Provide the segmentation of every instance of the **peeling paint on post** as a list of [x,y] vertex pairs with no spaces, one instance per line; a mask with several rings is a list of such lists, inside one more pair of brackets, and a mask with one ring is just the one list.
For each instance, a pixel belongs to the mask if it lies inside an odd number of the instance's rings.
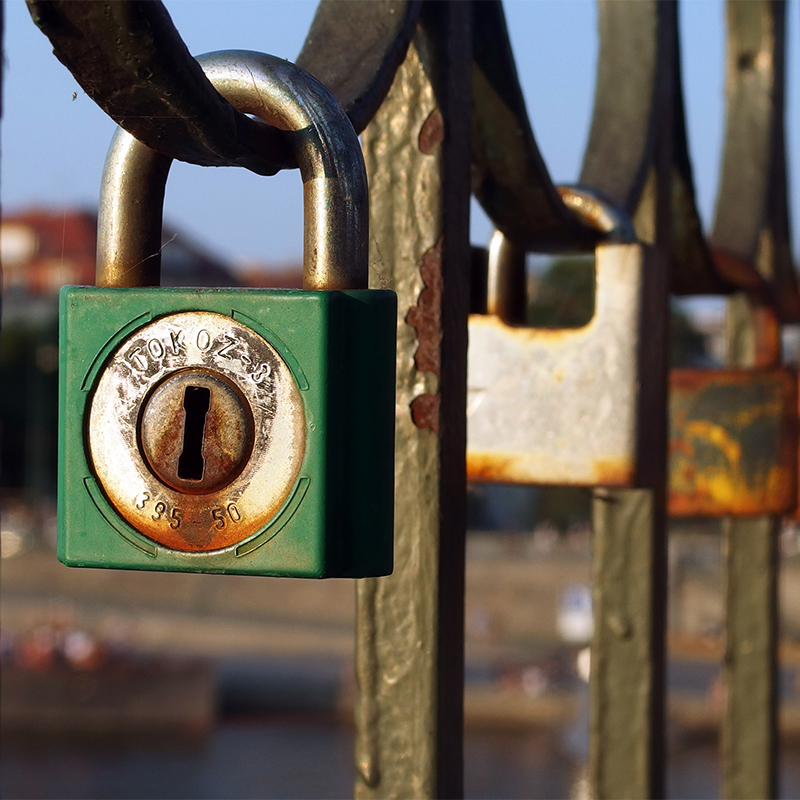
[[356,798],[449,798],[463,795],[463,634],[466,408],[466,336],[469,278],[469,5],[463,3],[425,4],[422,25],[380,111],[362,136],[371,194],[371,283],[395,289],[398,295],[395,552],[395,571],[391,577],[358,581],[356,667],[359,693],[356,711]]

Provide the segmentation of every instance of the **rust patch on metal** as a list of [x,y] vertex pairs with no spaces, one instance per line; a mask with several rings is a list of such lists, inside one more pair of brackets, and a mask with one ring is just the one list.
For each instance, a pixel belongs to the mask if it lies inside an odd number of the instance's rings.
[[504,475],[507,467],[509,463],[512,459],[502,456],[489,455],[484,453],[476,454],[467,452],[467,480],[477,482],[497,482],[500,476]]
[[762,291],[766,285],[763,279],[752,262],[722,248],[714,247],[711,251],[711,259],[718,274],[727,282],[741,289],[752,292]]
[[549,466],[552,471],[552,480],[538,480],[535,485],[571,485],[580,486],[587,485],[607,487],[630,487],[634,485],[634,462],[629,459],[595,459],[591,465],[592,480],[570,480],[570,470],[568,465],[543,455],[539,456],[531,455],[524,457],[502,453],[467,452],[467,477],[469,481],[520,484],[531,484],[530,475],[533,463],[541,467],[536,471],[544,474]]
[[773,304],[766,301],[762,301],[756,304],[753,310],[753,323],[756,335],[755,362],[752,366],[764,368],[779,366],[781,359],[781,329],[779,320]]
[[438,435],[439,429],[440,395],[425,394],[415,397],[410,406],[412,418],[415,425],[420,428],[430,428]]
[[630,487],[634,485],[634,459],[617,459],[595,459],[592,463],[592,467],[595,478],[594,485],[604,487]]
[[[219,374],[206,370],[186,370],[171,374],[157,387],[144,405],[139,424],[139,430],[143,453],[150,469],[159,480],[174,489],[187,494],[207,494],[221,489],[232,482],[241,472],[252,451],[254,436],[254,420],[246,399],[233,383]],[[186,389],[206,388],[209,403],[202,419],[201,446],[198,450],[200,472],[196,475],[183,474],[181,467],[187,446],[187,425],[191,424],[185,409]]]
[[420,270],[424,286],[418,297],[417,304],[409,309],[405,318],[406,323],[415,329],[419,343],[415,356],[415,364],[418,371],[432,373],[440,377],[441,321],[441,297],[442,291],[441,262],[442,238],[423,255]]
[[676,517],[703,516],[782,514],[793,510],[796,504],[798,463],[797,378],[789,369],[769,370],[673,370],[670,376],[670,404],[669,514]]
[[444,136],[444,123],[442,115],[438,108],[435,108],[428,117],[421,127],[418,140],[418,145],[421,152],[427,155],[432,154],[436,146],[442,143]]

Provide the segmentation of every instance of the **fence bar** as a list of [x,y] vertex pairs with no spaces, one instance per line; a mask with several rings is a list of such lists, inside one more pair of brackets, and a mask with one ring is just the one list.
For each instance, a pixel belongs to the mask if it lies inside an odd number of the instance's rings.
[[726,641],[724,667],[726,694],[722,733],[722,778],[721,797],[731,799],[777,797],[777,759],[778,751],[777,710],[777,563],[779,519],[772,517],[727,518],[722,525],[726,575]]
[[[648,386],[639,434],[643,488],[634,490],[594,490],[592,580],[595,625],[592,643],[590,691],[589,792],[593,798],[633,798],[664,796],[664,713],[667,568],[666,519],[668,286],[671,260],[675,249],[672,227],[672,180],[675,157],[675,107],[680,103],[676,6],[670,2],[599,2],[600,55],[594,120],[580,181],[605,192],[631,212],[638,237],[651,245],[645,278],[640,374],[642,386]],[[610,124],[602,113],[623,85],[627,102],[640,107],[627,130],[634,131],[639,150],[636,160],[624,152],[627,134]],[[630,67],[625,59],[634,41],[641,61],[633,80],[625,76]],[[612,152],[624,162],[623,169],[601,154]]]
[[466,407],[466,343],[469,271],[469,5],[465,3],[429,3],[423,7],[421,25],[383,105],[362,136],[371,192],[371,285],[394,288],[398,295],[395,569],[391,577],[360,581],[357,590],[356,668],[359,690],[356,714],[356,798],[453,798],[463,796],[463,651]]
[[[723,547],[725,571],[726,633],[723,678],[726,691],[721,736],[722,777],[721,796],[730,800],[749,798],[768,798],[777,796],[777,758],[778,754],[777,687],[778,539],[780,523],[779,517],[762,516],[746,518],[728,518],[723,521]],[[763,359],[763,347],[759,347],[759,318],[757,305],[746,296],[739,294],[728,300],[726,327],[728,363],[735,366],[754,366]]]
[[593,502],[592,577],[594,616],[591,663],[589,778],[592,798],[635,798],[664,796],[664,717],[667,566],[666,526],[666,456],[667,292],[669,254],[665,248],[651,249],[646,263],[644,319],[648,321],[647,336],[640,356],[642,383],[651,386],[649,408],[643,416],[647,426],[646,437],[650,458],[648,489],[595,489]]
[[[785,320],[797,319],[798,295],[791,262],[785,176],[784,122],[785,3],[778,0],[761,0],[746,3],[728,2],[726,10],[728,35],[726,62],[726,134],[718,202],[711,239],[712,245],[753,264],[773,289],[769,296],[736,295],[729,300],[726,332],[728,365],[742,367],[769,367],[780,363],[780,341],[776,333],[775,312]],[[726,640],[723,678],[726,691],[722,728],[722,798],[773,798],[777,792],[777,542],[779,519],[765,516],[743,519],[725,519],[723,526],[726,578]]]
[[595,609],[595,631],[592,644],[590,725],[590,784],[592,798],[641,798],[661,795],[663,782],[662,752],[663,746],[663,597],[653,589],[663,584],[664,560],[664,522],[663,499],[655,490],[636,490],[596,491],[594,500],[592,574]]
[[594,798],[625,798],[662,797],[664,792],[664,715],[667,570],[666,521],[666,414],[668,249],[649,248],[646,262],[643,318],[649,322],[640,357],[641,385],[649,385],[647,412],[643,415],[648,433],[641,432],[649,449],[648,488],[623,490],[595,489],[593,502],[592,577],[594,613],[590,686],[590,733],[589,772],[590,796]]

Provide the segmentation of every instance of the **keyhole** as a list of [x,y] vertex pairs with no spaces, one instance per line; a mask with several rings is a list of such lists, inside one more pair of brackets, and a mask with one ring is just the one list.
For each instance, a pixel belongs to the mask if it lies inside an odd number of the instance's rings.
[[183,449],[178,462],[178,477],[185,480],[201,480],[204,472],[204,460],[202,454],[204,435],[205,422],[210,403],[210,392],[208,388],[189,385],[185,388],[183,403],[185,414]]

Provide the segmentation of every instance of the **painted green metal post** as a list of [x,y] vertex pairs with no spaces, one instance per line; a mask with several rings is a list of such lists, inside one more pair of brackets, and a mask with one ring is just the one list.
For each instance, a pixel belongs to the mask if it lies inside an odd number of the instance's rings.
[[726,576],[726,635],[724,665],[724,678],[726,693],[722,731],[722,798],[767,798],[777,796],[777,757],[778,749],[777,712],[777,562],[779,519],[770,517],[724,520],[723,539]]
[[[725,643],[723,669],[725,692],[721,738],[721,797],[731,800],[752,800],[777,796],[778,721],[777,716],[778,576],[778,537],[781,520],[777,517],[724,518],[722,525],[725,584]],[[754,366],[757,362],[759,324],[752,301],[741,293],[728,301],[726,335],[728,348],[727,361],[731,366]]]
[[[725,692],[721,738],[721,797],[731,800],[752,800],[777,796],[778,721],[777,716],[778,576],[778,537],[781,521],[778,517],[760,516],[723,519],[723,552],[725,575],[725,643],[723,669]],[[753,303],[746,295],[740,294],[728,301],[726,335],[728,348],[727,361],[731,366],[755,366],[758,362],[759,323]]]
[[[712,245],[754,265],[774,291],[770,294],[738,295],[729,300],[726,335],[728,364],[740,367],[768,367],[780,363],[779,319],[796,319],[798,296],[792,268],[787,206],[784,131],[785,31],[786,3],[771,0],[745,3],[727,2],[728,39],[726,59],[726,133],[717,210],[711,237]],[[765,516],[724,520],[723,541],[726,573],[726,627],[724,669],[725,701],[722,726],[722,797],[730,799],[776,797],[778,744],[777,705],[778,546],[779,518]]]
[[466,337],[468,302],[469,128],[469,5],[465,3],[425,3],[420,27],[381,109],[362,135],[371,194],[371,286],[393,288],[398,294],[395,569],[391,577],[358,582],[356,668],[359,691],[356,713],[356,798],[455,798],[463,795],[463,635],[466,408]]
[[[594,120],[580,181],[605,192],[631,213],[639,239],[654,246],[645,274],[643,320],[646,332],[640,357],[641,385],[650,387],[643,396],[645,425],[640,428],[642,489],[600,490],[594,492],[592,577],[595,624],[591,650],[589,792],[593,798],[627,798],[660,797],[664,795],[664,707],[667,555],[666,538],[667,341],[669,273],[673,247],[672,214],[673,173],[676,139],[684,134],[672,114],[680,94],[677,71],[677,17],[674,5],[655,2],[600,2],[599,11],[601,45]],[[634,78],[625,77],[630,65],[625,58],[634,38],[642,51]],[[612,118],[628,117],[625,138],[631,141],[627,149]]]

